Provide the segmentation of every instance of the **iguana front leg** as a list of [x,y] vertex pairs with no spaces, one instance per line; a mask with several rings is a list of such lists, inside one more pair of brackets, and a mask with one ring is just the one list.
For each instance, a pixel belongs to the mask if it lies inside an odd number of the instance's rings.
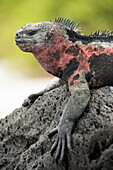
[[70,97],[68,102],[63,111],[63,114],[61,118],[60,122],[58,126],[58,129],[57,128],[53,130],[49,133],[50,136],[57,132],[57,129],[58,131],[58,135],[56,140],[53,145],[51,149],[51,155],[56,149],[56,154],[55,158],[56,162],[60,157],[61,162],[62,161],[64,156],[66,147],[70,150],[72,150],[71,139],[72,138],[71,136],[72,130],[75,124],[75,121],[78,120],[84,111],[89,101],[90,97],[90,93],[88,84],[85,78],[85,76],[81,75],[76,83],[70,86],[69,84],[69,86],[71,93],[71,97]]
[[66,83],[66,82],[59,78],[55,77],[47,86],[47,87],[38,93],[34,94],[32,94],[29,96],[28,97],[24,102],[22,105],[24,107],[25,107],[33,103],[38,97],[43,95],[44,93],[49,91],[62,85]]

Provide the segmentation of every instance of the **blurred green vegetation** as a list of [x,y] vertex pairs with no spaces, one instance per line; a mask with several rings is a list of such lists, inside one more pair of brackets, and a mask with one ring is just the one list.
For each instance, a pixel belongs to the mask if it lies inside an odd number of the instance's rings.
[[[4,59],[7,60],[11,68],[16,68],[24,71],[22,72],[31,76],[34,75],[39,74],[39,69],[40,67],[33,55],[29,53],[25,53],[20,50],[15,44],[14,38],[16,30],[17,30],[22,26],[28,23],[32,22],[37,23],[35,22],[54,20],[54,18],[60,16],[64,17],[68,17],[71,19],[81,23],[82,32],[86,34],[89,34],[97,30],[104,30],[106,29],[113,30],[113,0],[61,0],[40,0],[0,0],[0,59]],[[42,68],[41,71],[42,73]]]

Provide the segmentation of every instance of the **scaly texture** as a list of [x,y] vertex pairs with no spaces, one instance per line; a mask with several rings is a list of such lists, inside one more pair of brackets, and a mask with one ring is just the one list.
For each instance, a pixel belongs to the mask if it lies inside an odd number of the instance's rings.
[[112,32],[106,31],[98,31],[88,36],[80,34],[78,27],[79,24],[75,25],[75,22],[69,19],[60,17],[55,19],[55,21],[37,23],[35,24],[31,23],[24,26],[16,32],[15,40],[20,49],[26,52],[31,52],[46,71],[58,77],[54,82],[38,94],[34,94],[28,97],[28,99],[24,102],[23,106],[27,106],[28,104],[33,103],[38,96],[42,95],[46,92],[59,86],[67,82],[71,95],[64,108],[58,127],[52,130],[48,135],[51,136],[58,132],[58,135],[51,149],[51,156],[56,149],[55,159],[57,162],[59,158],[62,162],[65,154],[66,147],[72,152],[72,131],[76,124],[78,119],[80,118],[89,102],[90,98],[90,92],[89,87],[92,88],[99,87],[107,85],[113,85],[113,37]]

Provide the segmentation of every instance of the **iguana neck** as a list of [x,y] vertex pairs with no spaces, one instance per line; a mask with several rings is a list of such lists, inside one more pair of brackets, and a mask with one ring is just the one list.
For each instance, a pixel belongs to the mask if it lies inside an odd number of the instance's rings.
[[32,52],[35,57],[45,70],[50,73],[58,77],[61,77],[62,73],[62,69],[63,68],[59,67],[60,60],[63,59],[64,55],[65,55],[65,51],[66,47],[64,44],[66,44],[66,42],[63,42],[62,37],[57,37],[53,42],[52,44],[48,44],[44,43],[45,44],[40,44],[40,49],[38,44],[38,51],[36,46],[33,52]]

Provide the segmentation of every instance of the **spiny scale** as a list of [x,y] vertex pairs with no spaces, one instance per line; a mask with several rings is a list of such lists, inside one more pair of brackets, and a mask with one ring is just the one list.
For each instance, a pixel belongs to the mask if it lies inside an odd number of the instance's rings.
[[102,31],[99,30],[95,32],[90,34],[90,36],[96,37],[97,36],[103,37],[104,35],[106,37],[113,36],[113,31],[105,30],[100,30]]
[[[78,27],[80,23],[76,24],[75,25],[76,21],[72,21],[68,18],[58,17],[59,18],[55,18],[55,22],[61,23],[62,24],[71,29],[75,29],[76,30],[77,29],[78,31],[77,27]],[[80,31],[80,30],[79,29],[79,31]]]

